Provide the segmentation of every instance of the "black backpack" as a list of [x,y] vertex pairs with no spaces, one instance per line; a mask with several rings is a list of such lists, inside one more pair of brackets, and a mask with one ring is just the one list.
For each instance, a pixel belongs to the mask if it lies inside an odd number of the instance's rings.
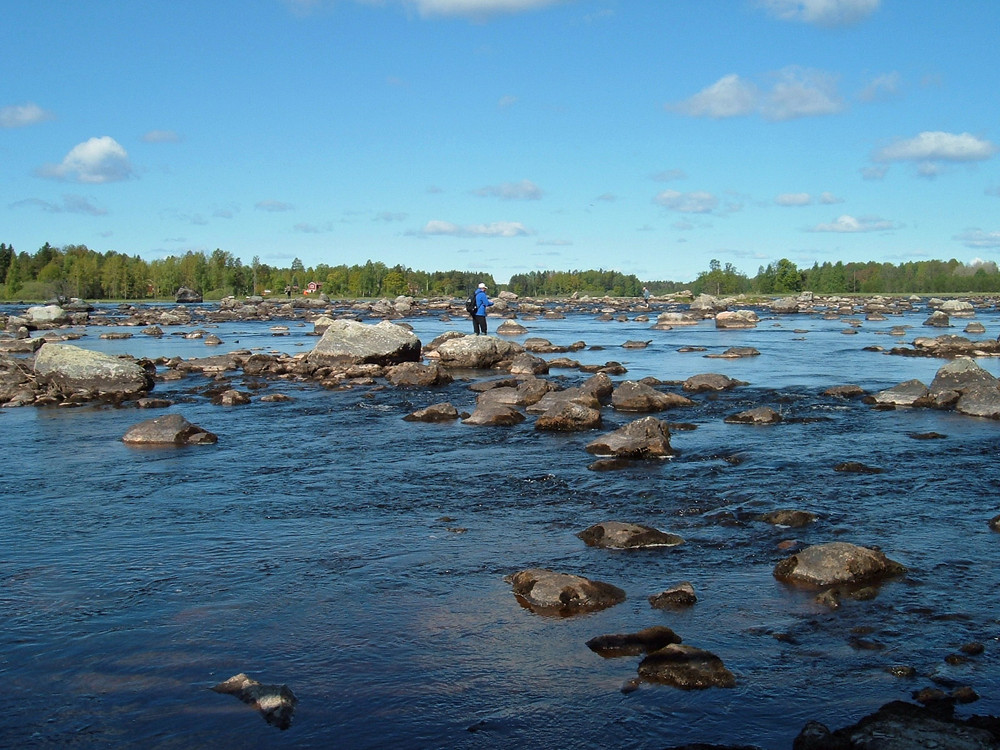
[[475,315],[478,307],[476,300],[476,295],[477,294],[473,293],[466,299],[465,304],[465,308],[467,312],[471,315]]

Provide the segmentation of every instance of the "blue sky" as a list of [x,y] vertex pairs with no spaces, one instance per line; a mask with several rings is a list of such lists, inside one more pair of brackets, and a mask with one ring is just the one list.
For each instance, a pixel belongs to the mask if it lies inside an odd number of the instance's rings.
[[994,0],[472,0],[219,0],[204,3],[37,0],[7,4],[0,42],[0,240],[32,253],[46,242],[156,258],[221,247],[249,263],[254,256],[271,265],[363,263],[369,259],[427,270],[481,270],[503,283],[515,272],[612,268],[648,280],[691,280],[715,258],[748,273],[785,256],[802,267],[825,261],[995,260],[1000,243],[1000,56],[996,51],[1000,4]]

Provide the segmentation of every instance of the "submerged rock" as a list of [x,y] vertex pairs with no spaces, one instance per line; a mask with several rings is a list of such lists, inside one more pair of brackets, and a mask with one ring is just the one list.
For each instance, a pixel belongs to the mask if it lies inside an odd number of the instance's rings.
[[644,679],[667,684],[683,689],[704,689],[712,687],[730,688],[735,686],[735,678],[718,656],[706,650],[678,643],[669,645],[647,655],[641,662],[638,668],[639,675]]
[[995,750],[1000,747],[997,720],[987,717],[985,722],[975,717],[967,720],[956,718],[952,706],[938,704],[932,708],[894,700],[853,725],[832,731],[817,721],[809,721],[795,739],[793,745],[794,750],[860,750],[864,749],[907,750],[914,748],[934,748],[938,750]]
[[656,651],[668,645],[681,643],[682,639],[671,628],[664,626],[655,626],[633,633],[604,635],[593,638],[586,642],[588,648],[606,658],[637,655]]
[[604,609],[624,601],[626,597],[623,590],[610,584],[570,574],[559,573],[551,570],[538,568],[523,570],[508,576],[504,579],[512,585],[514,594],[522,604],[537,614],[565,616]]
[[287,685],[263,684],[249,677],[244,673],[240,673],[210,688],[217,693],[233,695],[259,711],[267,723],[282,730],[289,728],[297,701],[296,697]]

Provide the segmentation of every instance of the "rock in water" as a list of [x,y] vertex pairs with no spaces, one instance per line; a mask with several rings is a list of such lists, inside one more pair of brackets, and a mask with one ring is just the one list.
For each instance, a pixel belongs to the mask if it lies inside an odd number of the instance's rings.
[[681,638],[671,628],[664,626],[654,626],[637,632],[628,634],[614,634],[595,637],[586,642],[588,648],[606,658],[610,657],[629,656],[656,651],[670,644],[681,643]]
[[297,698],[287,685],[262,684],[242,673],[216,685],[211,689],[216,692],[233,695],[260,711],[267,723],[284,730],[289,728],[294,710],[297,703]]
[[131,427],[122,438],[123,442],[134,445],[162,445],[205,444],[218,442],[217,436],[191,423],[179,414],[170,414],[145,421]]
[[773,572],[776,579],[788,582],[820,587],[873,581],[906,573],[904,566],[889,559],[880,551],[842,542],[832,542],[809,547],[777,564]]
[[138,364],[105,354],[66,344],[47,343],[41,347],[35,357],[34,371],[39,380],[45,385],[66,393],[87,392],[98,395],[132,396],[149,390],[153,384],[147,372]]
[[709,651],[681,644],[671,644],[647,655],[640,663],[638,670],[640,677],[649,680],[666,683],[682,689],[703,689],[713,687],[731,688],[735,686],[735,678],[719,657]]
[[514,593],[520,602],[537,614],[565,616],[608,608],[625,600],[625,592],[619,588],[607,583],[569,574],[560,573],[545,569],[527,569],[506,577],[506,581],[512,584]]
[[421,341],[406,328],[384,320],[374,326],[350,320],[336,320],[327,327],[320,340],[308,355],[308,359],[312,364],[323,365],[377,364],[384,366],[408,361],[419,362],[421,351]]
[[586,446],[587,452],[599,455],[638,459],[659,458],[674,455],[675,451],[671,448],[667,424],[651,416],[636,420],[604,436],[593,441]]
[[682,544],[684,540],[675,534],[666,533],[652,527],[644,525],[624,522],[609,521],[590,526],[576,535],[589,546],[602,548],[621,549],[636,549],[640,548],[674,546]]

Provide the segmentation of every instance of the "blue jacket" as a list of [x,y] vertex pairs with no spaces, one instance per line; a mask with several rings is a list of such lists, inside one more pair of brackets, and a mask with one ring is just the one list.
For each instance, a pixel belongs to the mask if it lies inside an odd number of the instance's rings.
[[495,304],[491,301],[490,301],[485,290],[483,289],[477,289],[475,294],[476,308],[476,316],[487,316],[486,308]]

